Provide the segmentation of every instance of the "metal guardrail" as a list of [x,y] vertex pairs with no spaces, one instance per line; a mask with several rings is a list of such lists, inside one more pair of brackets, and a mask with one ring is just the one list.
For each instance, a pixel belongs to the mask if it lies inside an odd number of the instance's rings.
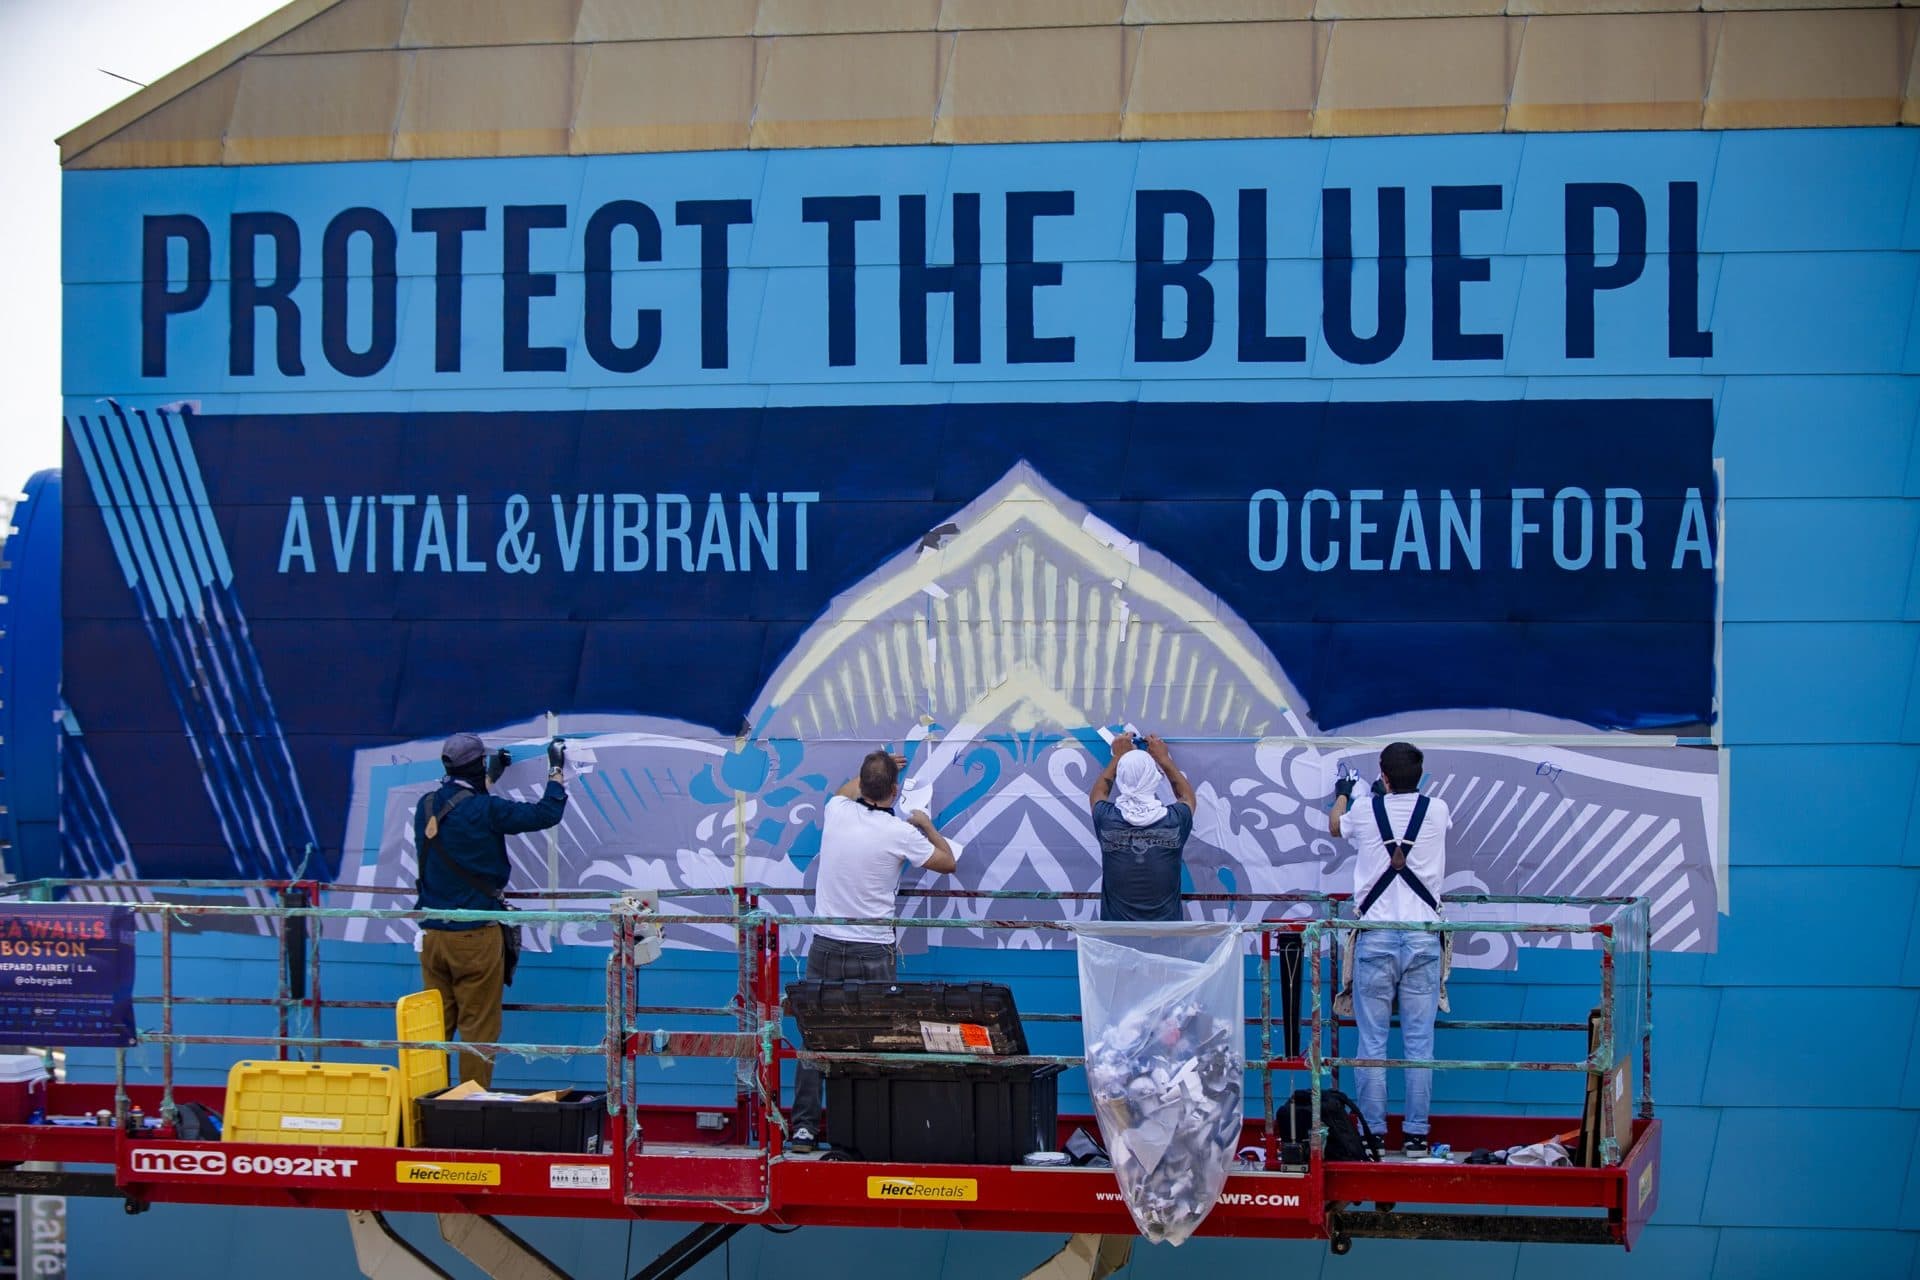
[[[329,1049],[374,1050],[414,1049],[535,1057],[604,1057],[608,1109],[632,1145],[638,1137],[638,1060],[652,1055],[735,1060],[735,1103],[748,1143],[779,1155],[787,1129],[779,1089],[783,1062],[978,1062],[970,1055],[811,1052],[785,1043],[780,968],[782,928],[864,923],[903,929],[1034,930],[1072,932],[1074,921],[1046,919],[851,918],[779,913],[761,907],[761,894],[790,895],[792,890],[752,888],[661,891],[661,898],[723,898],[726,913],[651,915],[592,891],[526,892],[519,899],[613,902],[598,909],[537,909],[506,912],[324,907],[327,893],[412,893],[411,889],[309,881],[37,880],[0,886],[0,897],[45,902],[73,889],[264,891],[282,905],[128,902],[120,904],[155,920],[161,961],[160,990],[139,1003],[158,1007],[160,1027],[137,1032],[139,1043],[161,1048],[164,1118],[174,1119],[175,1051],[183,1045],[254,1046],[321,1057]],[[1348,894],[1184,895],[1192,903],[1247,903],[1265,911],[1306,909],[1304,918],[1252,921],[1240,927],[1258,942],[1259,1011],[1245,1021],[1259,1042],[1246,1067],[1261,1074],[1267,1168],[1277,1163],[1274,1080],[1279,1071],[1307,1072],[1313,1097],[1313,1156],[1325,1151],[1320,1099],[1344,1069],[1373,1067],[1607,1073],[1637,1049],[1641,1067],[1640,1116],[1653,1115],[1651,979],[1645,898],[1445,895],[1450,904],[1589,910],[1606,918],[1587,921],[1446,921],[1429,924],[1380,923],[1340,918]],[[1568,1060],[1367,1059],[1339,1054],[1340,1019],[1331,1014],[1328,991],[1337,981],[1340,936],[1378,928],[1427,932],[1591,936],[1599,955],[1601,1035],[1585,1057]],[[611,937],[603,1004],[507,1003],[506,1012],[603,1016],[605,1031],[599,1043],[463,1042],[326,1036],[322,1024],[324,1010],[390,1008],[377,1000],[326,1001],[321,992],[321,931],[306,922],[344,919],[607,926]],[[176,920],[240,915],[275,922],[280,990],[272,997],[183,996],[173,990]],[[731,927],[738,941],[740,986],[726,1006],[640,1004],[636,943],[642,927],[668,923]],[[1273,991],[1278,938],[1297,935],[1312,972],[1303,1054],[1275,1054]],[[208,1005],[275,1009],[276,1035],[188,1035],[175,1031],[175,1010]],[[902,897],[1017,902],[1098,900],[1095,893],[912,890]],[[1586,1021],[1436,1019],[1436,1030],[1587,1032]],[[641,1026],[640,1018],[669,1016],[727,1019],[735,1031],[670,1032]],[[1612,1108],[1601,1106],[1599,1148],[1603,1164],[1618,1164],[1628,1136],[1611,1132]],[[1029,1054],[997,1062],[1072,1067],[1084,1065],[1080,1055]],[[125,1119],[127,1051],[117,1051],[115,1063],[116,1105]],[[1078,1022],[1078,1013],[1026,1013],[1025,1021]],[[310,1017],[311,1035],[290,1034],[296,1010]],[[293,956],[303,958],[308,989],[295,990]]]

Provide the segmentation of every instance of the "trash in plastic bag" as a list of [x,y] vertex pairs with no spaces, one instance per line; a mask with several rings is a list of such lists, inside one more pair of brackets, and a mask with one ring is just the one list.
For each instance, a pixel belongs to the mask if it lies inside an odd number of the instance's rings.
[[1234,1160],[1242,1128],[1245,1055],[1241,928],[1237,925],[1114,922],[1076,925],[1087,1076],[1096,1116],[1122,1195],[1142,1234],[1153,1242],[1183,1243],[1213,1208]]

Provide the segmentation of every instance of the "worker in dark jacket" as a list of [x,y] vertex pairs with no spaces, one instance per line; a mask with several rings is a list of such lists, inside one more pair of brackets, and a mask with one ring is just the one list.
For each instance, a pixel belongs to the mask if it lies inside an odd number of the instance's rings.
[[[564,743],[557,739],[549,746],[549,780],[538,802],[517,802],[487,793],[507,764],[504,749],[490,757],[478,736],[461,732],[446,740],[441,759],[447,773],[436,791],[422,798],[415,819],[419,910],[500,910],[511,870],[504,837],[549,828],[560,822],[568,798],[564,786]],[[493,922],[422,920],[421,965],[423,986],[440,994],[446,1030],[469,1042],[497,1042],[501,1031],[506,964],[504,927]],[[489,1086],[493,1064],[477,1053],[460,1054],[459,1078]]]

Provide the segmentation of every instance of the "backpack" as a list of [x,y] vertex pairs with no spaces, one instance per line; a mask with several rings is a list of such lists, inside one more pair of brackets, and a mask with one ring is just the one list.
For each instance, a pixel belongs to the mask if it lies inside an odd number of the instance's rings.
[[[1378,1140],[1355,1104],[1347,1095],[1336,1090],[1322,1090],[1321,1095],[1321,1117],[1326,1127],[1325,1158],[1330,1161],[1379,1161]],[[1310,1089],[1297,1089],[1276,1117],[1276,1126],[1283,1138],[1308,1144],[1312,1135],[1312,1095]]]

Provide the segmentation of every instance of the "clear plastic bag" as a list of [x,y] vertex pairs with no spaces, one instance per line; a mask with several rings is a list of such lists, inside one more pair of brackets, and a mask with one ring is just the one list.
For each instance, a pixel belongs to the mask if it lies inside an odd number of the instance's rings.
[[1077,925],[1081,1007],[1089,1088],[1098,1122],[1125,1203],[1146,1239],[1179,1245],[1195,1230],[1217,1201],[1238,1147],[1243,1119],[1245,1052],[1241,929],[1239,925],[1110,923]]

